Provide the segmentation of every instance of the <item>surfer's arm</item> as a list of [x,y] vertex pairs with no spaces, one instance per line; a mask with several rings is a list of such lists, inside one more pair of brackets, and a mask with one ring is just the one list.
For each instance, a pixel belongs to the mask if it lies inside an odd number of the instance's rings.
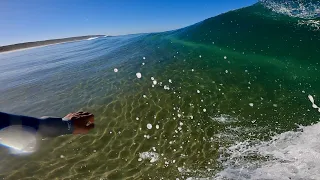
[[36,131],[43,137],[53,137],[68,134],[72,134],[74,129],[73,126],[73,121],[71,120],[64,120],[61,118],[52,118],[50,117],[41,119],[39,118],[30,117],[26,116],[14,115],[1,112],[0,113],[0,130],[7,127],[14,125],[20,125],[24,127],[24,126],[32,128]]

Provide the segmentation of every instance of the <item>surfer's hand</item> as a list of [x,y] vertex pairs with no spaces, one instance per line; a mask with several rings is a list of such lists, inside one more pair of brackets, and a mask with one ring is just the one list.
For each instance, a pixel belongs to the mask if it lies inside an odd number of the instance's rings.
[[70,113],[64,117],[64,119],[68,119],[73,121],[73,125],[74,131],[73,129],[73,134],[84,134],[89,132],[89,130],[94,128],[94,115],[88,112],[76,112],[74,113]]

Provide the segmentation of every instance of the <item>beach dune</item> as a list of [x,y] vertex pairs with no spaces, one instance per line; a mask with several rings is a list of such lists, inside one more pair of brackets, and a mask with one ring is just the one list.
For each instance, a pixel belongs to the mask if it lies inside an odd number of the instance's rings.
[[45,40],[41,41],[29,42],[15,44],[3,46],[0,46],[0,53],[3,52],[12,51],[16,50],[29,48],[41,46],[47,45],[60,43],[67,42],[82,40],[86,39],[100,37],[105,35],[88,35],[86,36],[82,36],[65,38],[57,39]]

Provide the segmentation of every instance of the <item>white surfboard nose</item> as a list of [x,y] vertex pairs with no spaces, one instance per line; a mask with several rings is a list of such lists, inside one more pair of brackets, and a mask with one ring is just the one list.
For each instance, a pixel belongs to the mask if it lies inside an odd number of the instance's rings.
[[37,149],[37,145],[38,145],[37,141],[38,137],[37,136],[36,131],[31,128],[18,125],[13,125],[15,126],[10,126],[6,128],[1,129],[0,132],[0,144],[8,148],[12,154],[27,154],[35,152]]

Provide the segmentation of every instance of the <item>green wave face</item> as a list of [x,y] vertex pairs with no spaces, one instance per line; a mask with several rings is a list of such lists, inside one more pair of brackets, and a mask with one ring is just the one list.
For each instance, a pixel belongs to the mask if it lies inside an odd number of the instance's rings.
[[[0,106],[2,111],[41,117],[45,115],[62,116],[76,110],[88,111],[95,114],[96,127],[92,133],[82,136],[65,136],[50,140],[42,140],[39,152],[27,157],[4,156],[4,150],[0,148],[0,178],[13,179],[185,179],[207,178],[212,179],[314,179],[320,178],[319,141],[319,112],[311,102],[310,94],[317,105],[320,100],[320,34],[317,1],[262,1],[251,6],[228,12],[187,27],[173,31],[158,33],[112,37],[100,37],[94,40],[62,44],[0,55]],[[296,133],[297,125],[309,126]],[[137,78],[137,73],[141,73],[141,78]]]
[[296,59],[304,59],[304,61],[317,62],[317,56],[320,50],[317,43],[319,42],[320,34],[320,21],[314,20],[306,20],[304,19],[291,17],[286,15],[277,13],[261,3],[254,4],[255,5],[223,14],[216,17],[210,18],[204,21],[184,29],[175,32],[175,36],[179,39],[209,45],[214,45],[232,50],[233,51],[250,53],[251,54],[259,54],[276,58],[289,57]]

